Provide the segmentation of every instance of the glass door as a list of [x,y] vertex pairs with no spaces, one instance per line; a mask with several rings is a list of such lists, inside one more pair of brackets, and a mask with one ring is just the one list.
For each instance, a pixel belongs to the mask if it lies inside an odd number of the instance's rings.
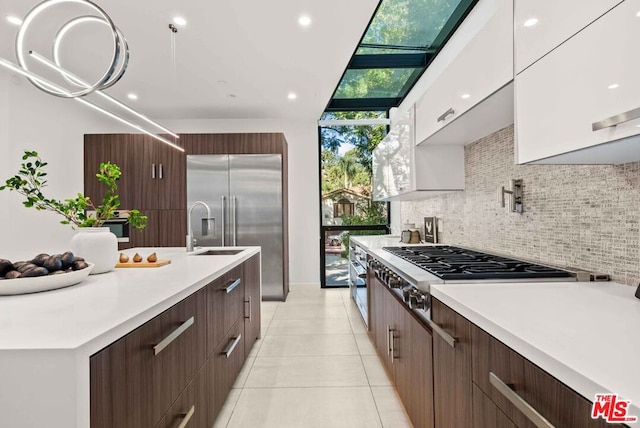
[[[372,201],[372,152],[386,134],[387,128],[383,120],[377,125],[376,120],[386,119],[386,113],[372,112],[336,112],[325,114],[319,128],[320,149],[321,221],[321,287],[349,287],[349,237],[353,235],[388,234],[389,216],[388,203]],[[366,124],[369,119],[371,124]]]

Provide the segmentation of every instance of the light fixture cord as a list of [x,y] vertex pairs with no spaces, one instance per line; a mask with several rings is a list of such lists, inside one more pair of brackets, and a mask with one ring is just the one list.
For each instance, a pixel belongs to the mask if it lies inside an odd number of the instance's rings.
[[176,57],[176,35],[178,30],[176,26],[172,24],[168,24],[171,31],[171,39],[170,43],[171,51],[171,59],[174,78],[176,77],[176,64],[177,66]]

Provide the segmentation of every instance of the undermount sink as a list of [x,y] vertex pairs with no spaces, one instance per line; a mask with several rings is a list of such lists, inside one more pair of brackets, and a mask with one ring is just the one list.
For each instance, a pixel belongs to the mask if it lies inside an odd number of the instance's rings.
[[231,249],[223,249],[219,250],[215,249],[217,250],[209,250],[199,253],[193,254],[196,255],[205,255],[209,256],[218,255],[235,255],[245,250]]

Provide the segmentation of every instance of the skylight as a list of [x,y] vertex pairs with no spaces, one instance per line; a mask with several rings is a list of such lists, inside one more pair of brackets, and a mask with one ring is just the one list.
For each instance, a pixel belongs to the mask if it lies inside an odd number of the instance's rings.
[[478,0],[382,0],[352,57],[325,111],[387,111],[390,107],[397,107]]

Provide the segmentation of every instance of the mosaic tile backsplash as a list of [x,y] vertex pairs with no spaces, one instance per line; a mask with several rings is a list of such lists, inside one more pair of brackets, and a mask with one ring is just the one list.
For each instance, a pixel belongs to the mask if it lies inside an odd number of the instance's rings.
[[[402,222],[420,224],[424,233],[423,219],[427,216],[439,217],[439,239],[441,243],[464,246],[559,266],[609,274],[614,281],[634,285],[640,283],[640,162],[614,166],[571,165],[564,166],[530,165],[514,165],[514,127],[510,126],[465,147],[465,190],[415,201],[401,202]],[[502,185],[508,187],[510,179],[523,179],[524,191],[524,214],[513,213],[499,206],[496,189]]]

